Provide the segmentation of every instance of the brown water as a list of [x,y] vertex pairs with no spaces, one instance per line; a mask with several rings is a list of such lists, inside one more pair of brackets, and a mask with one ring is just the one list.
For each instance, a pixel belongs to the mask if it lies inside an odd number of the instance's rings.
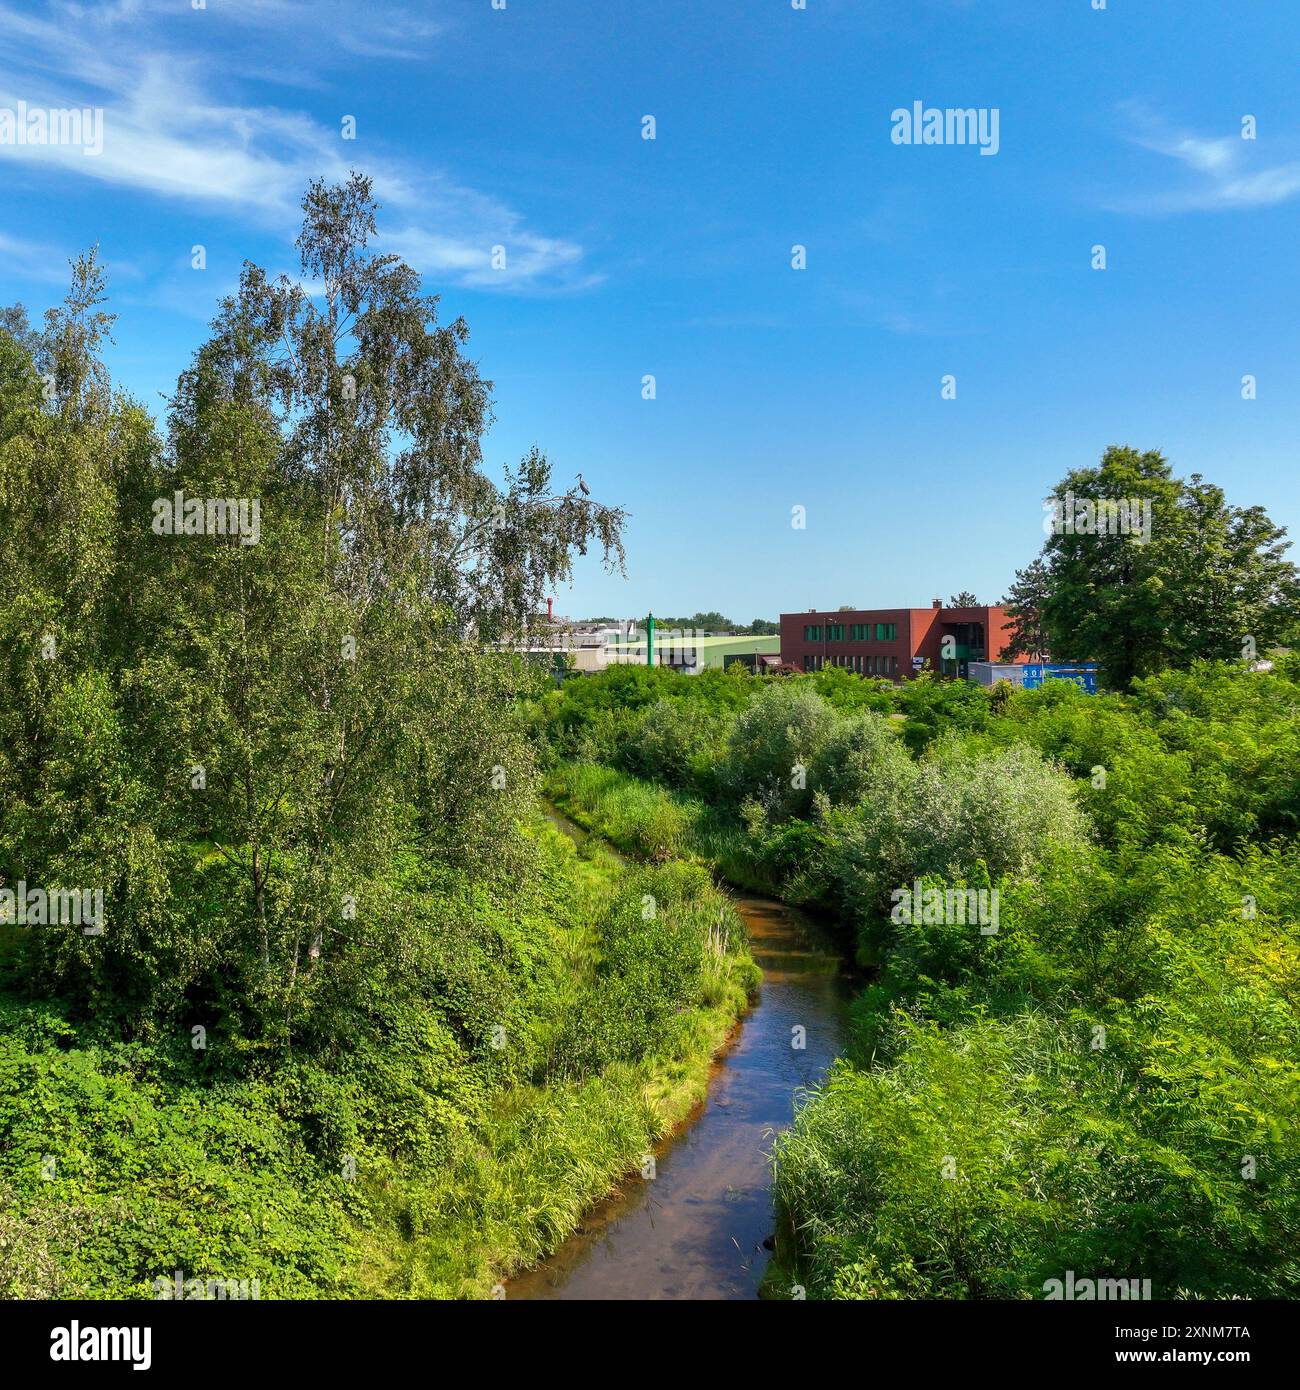
[[[632,1179],[587,1215],[581,1228],[543,1263],[508,1282],[508,1298],[611,1299],[745,1299],[755,1297],[770,1255],[762,1243],[774,1232],[770,1156],[774,1136],[791,1122],[799,1090],[818,1081],[846,1044],[846,1008],[850,994],[840,960],[826,945],[818,945],[815,927],[798,911],[770,899],[742,896],[735,903],[749,929],[752,954],[765,973],[760,996],[712,1073],[707,1098],[681,1129],[657,1149],[654,1180]],[[554,822],[579,839],[583,833],[558,816]]]

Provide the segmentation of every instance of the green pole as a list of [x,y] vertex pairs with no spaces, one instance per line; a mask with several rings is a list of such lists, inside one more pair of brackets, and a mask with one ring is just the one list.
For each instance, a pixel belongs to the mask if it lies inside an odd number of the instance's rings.
[[647,665],[653,668],[654,662],[654,641],[655,621],[652,613],[648,615],[647,624]]

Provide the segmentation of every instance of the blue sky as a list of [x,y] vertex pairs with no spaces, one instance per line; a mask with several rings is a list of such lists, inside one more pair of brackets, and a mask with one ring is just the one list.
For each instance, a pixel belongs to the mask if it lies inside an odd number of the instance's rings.
[[[470,351],[495,386],[497,420],[484,449],[494,468],[540,443],[565,482],[581,469],[597,496],[629,509],[627,580],[583,562],[558,611],[626,615],[719,609],[740,620],[808,607],[921,605],[964,587],[993,602],[1041,544],[1042,495],[1069,468],[1091,464],[1112,441],[1162,449],[1182,474],[1198,471],[1298,533],[1300,89],[1293,76],[1300,18],[1290,7],[1077,0],[811,0],[799,11],[786,0],[528,0],[350,4],[335,0],[122,0],[86,5],[0,2],[0,108],[103,106],[104,151],[0,144],[0,300],[41,310],[61,296],[69,254],[98,241],[119,318],[111,363],[119,382],[158,409],[245,259],[293,272],[298,199],[309,177],[360,168],[376,178],[385,249],[401,252],[472,328]],[[997,108],[1000,149],[892,143],[891,112],[912,105]],[[807,270],[790,268],[794,244],[807,246]],[[1093,244],[1106,246],[1107,269],[1090,269]],[[957,377],[957,399],[940,399],[943,375]],[[1258,378],[1258,400],[1240,397],[1246,373]],[[206,246],[207,269],[191,269],[192,245]],[[489,264],[495,244],[508,250],[504,273]],[[642,400],[644,374],[656,376],[657,399]],[[641,139],[643,115],[656,117],[656,140]],[[356,140],[341,139],[343,116],[356,117]],[[807,508],[806,530],[791,528],[793,506]],[[1241,139],[1244,115],[1256,118],[1257,139]]]

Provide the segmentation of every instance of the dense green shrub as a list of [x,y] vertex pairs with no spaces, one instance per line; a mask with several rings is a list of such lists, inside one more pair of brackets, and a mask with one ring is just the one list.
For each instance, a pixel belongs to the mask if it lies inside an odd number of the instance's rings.
[[986,728],[992,714],[989,691],[968,681],[945,679],[927,671],[897,688],[898,707],[907,718],[902,733],[909,749],[918,754],[947,731],[954,730],[971,731]]
[[780,682],[766,685],[739,716],[729,742],[727,758],[727,781],[734,801],[755,800],[776,818],[799,814],[810,807],[813,792],[807,774],[836,725],[837,715],[815,692],[798,683]]
[[951,877],[968,874],[981,862],[995,882],[1007,876],[1031,874],[1037,859],[1061,846],[1081,847],[1087,840],[1086,820],[1075,803],[1075,789],[1069,778],[1030,749],[1014,748],[990,757],[965,755],[953,748],[923,761],[905,804],[905,838],[914,873]]
[[814,792],[823,794],[833,806],[851,806],[879,797],[893,799],[904,793],[914,779],[914,766],[889,721],[879,714],[865,713],[843,721],[833,728],[812,760],[809,780]]
[[695,698],[682,697],[673,699],[661,699],[647,709],[623,746],[622,761],[629,771],[673,786],[706,789],[714,785],[734,718],[731,711]]
[[1300,1010],[1300,859],[1292,846],[1252,847],[1236,859],[1181,845],[1082,853],[1063,842],[1004,884],[1000,927],[991,937],[948,922],[893,924],[879,977],[857,1006],[856,1064],[843,1066],[808,1104],[779,1150],[778,1193],[797,1231],[798,1275],[815,1293],[837,1297],[1042,1297],[1047,1280],[1077,1277],[1151,1278],[1155,1296],[1295,1296],[1300,1287],[1295,1235],[1300,1226]]

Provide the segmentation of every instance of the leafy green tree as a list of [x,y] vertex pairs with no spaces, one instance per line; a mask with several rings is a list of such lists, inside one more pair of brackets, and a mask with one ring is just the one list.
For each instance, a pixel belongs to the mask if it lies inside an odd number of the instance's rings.
[[251,264],[181,383],[172,409],[174,484],[201,495],[261,498],[262,544],[172,544],[158,580],[157,605],[181,595],[171,660],[147,659],[138,677],[166,739],[207,772],[203,789],[186,788],[196,826],[247,885],[243,959],[261,962],[256,976],[287,1040],[299,996],[326,960],[365,936],[368,918],[360,889],[372,867],[404,847],[474,871],[509,872],[517,818],[531,795],[530,760],[513,707],[519,664],[478,654],[476,645],[524,631],[544,592],[566,577],[573,552],[595,538],[619,564],[621,514],[576,492],[552,493],[549,464],[535,448],[500,489],[482,472],[480,438],[490,419],[489,389],[463,354],[465,324],[438,325],[435,299],[421,294],[415,273],[395,257],[369,254],[377,214],[367,180],[355,175],[341,187],[313,183],[305,197],[300,249],[304,276],[323,285],[319,303],[290,279],[272,283]]
[[1050,592],[1050,577],[1045,563],[1040,556],[1024,568],[1017,571],[1014,580],[1002,602],[1011,621],[1010,639],[998,655],[999,661],[1013,661],[1019,658],[1041,659],[1048,651],[1048,637],[1044,624],[1043,611]]
[[698,612],[688,617],[656,617],[656,627],[666,631],[675,629],[692,630],[710,633],[730,632],[733,626],[729,618],[714,610],[707,612]]
[[[104,887],[112,929],[101,940],[74,933],[26,934],[30,970],[86,1005],[160,1020],[186,996],[218,997],[247,1035],[288,1045],[313,1008],[391,936],[373,877],[402,854],[480,877],[511,875],[531,852],[517,829],[534,786],[518,696],[530,679],[519,660],[484,649],[521,631],[589,543],[620,565],[622,514],[575,490],[556,492],[545,457],[535,448],[499,487],[483,472],[480,439],[491,418],[488,388],[464,354],[465,324],[442,325],[409,266],[367,250],[377,219],[368,181],[356,175],[337,188],[314,182],[303,199],[302,270],[320,296],[248,264],[171,399],[165,452],[144,412],[113,396],[99,353],[111,324],[94,255],[75,264],[72,293],[33,339],[13,313],[0,336],[0,517],[17,540],[0,589],[0,633],[13,678],[0,705],[0,875]],[[256,526],[170,533],[158,524],[178,493],[212,517],[211,499],[237,501]]]
[[[1058,660],[1096,659],[1110,684],[1125,689],[1134,678],[1173,668],[1185,668],[1198,658],[1223,659],[1265,649],[1291,630],[1300,596],[1300,577],[1285,557],[1285,530],[1273,524],[1261,509],[1228,506],[1220,489],[1204,483],[1198,474],[1181,481],[1160,453],[1111,445],[1096,468],[1071,471],[1052,493],[1068,523],[1043,546],[1049,582],[1041,617]],[[1090,534],[1070,526],[1083,506],[1115,502],[1129,498],[1149,509],[1149,534]]]
[[152,799],[141,778],[111,668],[120,666],[131,605],[119,612],[123,557],[136,539],[123,536],[121,489],[156,463],[158,448],[151,420],[139,406],[113,392],[99,356],[114,321],[104,309],[102,269],[93,253],[72,263],[72,284],[64,303],[46,314],[42,331],[31,332],[22,313],[8,312],[0,329],[0,530],[6,538],[6,562],[0,572],[0,784],[0,880],[102,893],[108,919],[129,929],[115,936],[86,935],[74,928],[22,933],[18,950],[29,971],[58,977],[87,1004],[103,1011],[133,1011],[140,999],[131,987],[130,924],[158,925],[167,891]]
[[1194,473],[1183,487],[1179,511],[1181,544],[1169,554],[1168,585],[1171,600],[1168,644],[1171,651],[1170,664],[1184,670],[1194,659],[1252,658],[1288,636],[1300,609],[1300,576],[1284,554],[1290,548],[1285,529],[1272,523],[1262,507],[1237,508],[1227,504],[1223,491]]
[[970,591],[963,590],[949,599],[948,607],[960,608],[981,606],[977,597]]

